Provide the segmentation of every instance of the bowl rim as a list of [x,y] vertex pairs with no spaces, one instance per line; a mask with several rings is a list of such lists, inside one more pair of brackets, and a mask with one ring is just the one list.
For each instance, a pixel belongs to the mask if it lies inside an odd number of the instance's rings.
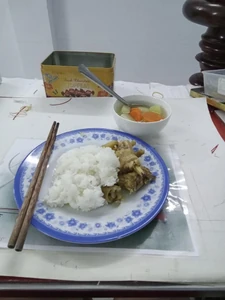
[[170,110],[169,114],[167,114],[166,118],[163,119],[158,121],[148,122],[140,122],[127,119],[124,118],[116,112],[115,107],[116,104],[120,102],[120,101],[116,99],[115,103],[114,101],[113,110],[114,112],[117,116],[118,117],[123,120],[134,124],[141,124],[141,126],[145,126],[151,124],[157,124],[165,121],[170,118],[172,114],[172,110],[170,105],[164,100],[159,98],[156,98],[152,96],[144,95],[138,95],[132,94],[134,95],[129,95],[122,97],[125,99],[129,97],[143,97],[147,99],[153,99],[158,100],[165,104],[169,109]]

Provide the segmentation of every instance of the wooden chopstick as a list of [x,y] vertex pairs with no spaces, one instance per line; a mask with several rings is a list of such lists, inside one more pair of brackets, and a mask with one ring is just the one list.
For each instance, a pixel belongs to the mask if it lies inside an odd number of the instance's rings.
[[52,141],[52,136],[55,131],[57,132],[56,128],[58,129],[56,121],[55,123],[54,121],[50,131],[45,144],[38,163],[34,174],[28,190],[24,199],[22,207],[17,218],[11,235],[8,244],[8,248],[14,248],[16,244],[26,213],[31,200],[34,189],[41,170],[41,167],[45,159],[45,157],[51,141]]
[[26,214],[17,240],[15,250],[18,251],[22,251],[27,234],[29,228],[30,222],[32,218],[36,204],[43,180],[45,173],[52,151],[53,146],[56,138],[57,130],[58,132],[59,123],[57,123],[53,131],[52,137],[50,141],[49,146],[46,153],[45,158],[41,167],[41,169],[33,192],[31,197],[29,206],[28,206]]

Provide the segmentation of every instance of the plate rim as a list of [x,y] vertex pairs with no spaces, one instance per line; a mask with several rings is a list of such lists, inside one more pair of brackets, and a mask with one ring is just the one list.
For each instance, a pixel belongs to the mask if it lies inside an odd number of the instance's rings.
[[[31,224],[39,231],[46,235],[61,241],[73,243],[78,244],[98,244],[110,242],[118,240],[133,234],[143,228],[153,220],[162,208],[167,198],[169,190],[169,173],[166,165],[164,161],[158,152],[150,145],[146,142],[139,138],[131,134],[121,131],[112,129],[102,128],[86,128],[82,129],[77,129],[65,132],[57,135],[56,140],[67,135],[71,135],[72,133],[89,132],[98,132],[98,131],[121,135],[128,137],[142,144],[152,152],[155,153],[154,154],[160,162],[164,173],[165,179],[164,189],[160,201],[156,206],[150,216],[146,216],[143,220],[129,228],[125,229],[122,233],[120,232],[116,232],[105,235],[88,237],[84,235],[85,236],[77,236],[74,234],[62,233],[58,231],[48,227],[39,221],[32,217]],[[13,192],[15,201],[19,210],[21,208],[23,201],[22,197],[20,197],[19,186],[20,180],[24,166],[23,165],[28,157],[39,148],[43,147],[46,141],[44,141],[31,150],[22,161],[19,166],[14,179],[14,185]]]

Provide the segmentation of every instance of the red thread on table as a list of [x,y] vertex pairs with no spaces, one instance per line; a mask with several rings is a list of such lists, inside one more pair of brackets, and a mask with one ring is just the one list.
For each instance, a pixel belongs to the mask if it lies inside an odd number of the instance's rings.
[[167,222],[167,219],[165,214],[162,210],[157,216],[157,219],[165,223]]
[[215,152],[219,145],[218,143],[211,151],[212,154]]
[[68,99],[68,100],[61,103],[54,104],[50,104],[50,106],[57,106],[65,104],[72,100],[72,98]]

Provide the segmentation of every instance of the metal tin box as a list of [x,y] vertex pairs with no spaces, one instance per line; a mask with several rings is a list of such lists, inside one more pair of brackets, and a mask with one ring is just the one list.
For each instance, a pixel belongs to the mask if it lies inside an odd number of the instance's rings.
[[79,64],[84,64],[109,87],[113,88],[114,78],[115,55],[111,53],[78,52],[58,51],[54,51],[42,62],[41,69],[47,98],[48,97],[107,97],[109,94],[93,83],[83,75],[79,73],[78,68]]

